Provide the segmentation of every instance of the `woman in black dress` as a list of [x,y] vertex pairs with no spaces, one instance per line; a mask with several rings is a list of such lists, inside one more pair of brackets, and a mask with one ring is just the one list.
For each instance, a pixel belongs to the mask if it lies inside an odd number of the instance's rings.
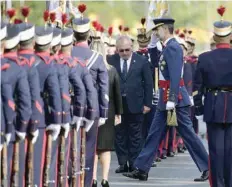
[[110,167],[111,157],[111,153],[114,149],[114,136],[115,138],[114,126],[120,123],[121,122],[122,106],[122,98],[121,98],[119,77],[115,68],[106,63],[106,57],[104,45],[100,40],[96,40],[98,41],[93,41],[91,45],[90,44],[91,48],[92,49],[99,52],[103,55],[107,69],[108,69],[109,81],[109,105],[108,118],[105,124],[101,126],[98,128],[98,132],[97,149],[95,160],[94,169],[93,179],[94,179],[92,187],[97,187],[97,169],[98,159],[100,160],[102,167],[102,181],[101,183],[102,187],[109,187],[108,178],[109,171]]

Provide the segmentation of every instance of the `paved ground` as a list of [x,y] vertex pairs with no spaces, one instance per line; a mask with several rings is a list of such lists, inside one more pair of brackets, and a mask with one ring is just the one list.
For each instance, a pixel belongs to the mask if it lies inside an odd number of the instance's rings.
[[[125,177],[120,174],[115,174],[114,170],[118,167],[117,162],[116,156],[113,152],[112,162],[110,172],[110,187],[171,187],[169,186],[178,187],[209,187],[208,182],[203,183],[199,183],[193,182],[193,178],[201,176],[197,168],[191,159],[191,158],[187,152],[183,154],[179,154],[173,158],[169,158],[166,160],[162,160],[162,162],[158,164],[157,168],[152,168],[149,174],[149,180],[146,182],[141,182],[137,180],[130,179]],[[101,170],[99,167],[98,173],[99,185],[101,180]]]

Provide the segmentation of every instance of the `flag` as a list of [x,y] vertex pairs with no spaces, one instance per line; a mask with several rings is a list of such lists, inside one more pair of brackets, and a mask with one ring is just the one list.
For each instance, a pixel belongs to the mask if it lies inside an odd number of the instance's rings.
[[146,21],[146,28],[147,32],[150,32],[151,30],[154,26],[153,20],[155,17],[155,12],[157,7],[156,6],[156,2],[158,1],[154,0],[150,0],[148,11],[148,13]]

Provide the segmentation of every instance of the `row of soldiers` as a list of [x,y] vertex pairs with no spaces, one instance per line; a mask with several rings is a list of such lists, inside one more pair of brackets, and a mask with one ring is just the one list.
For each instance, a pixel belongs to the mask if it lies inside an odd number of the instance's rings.
[[[108,73],[102,55],[88,48],[88,39],[90,27],[90,19],[82,17],[73,19],[71,29],[65,26],[69,21],[66,14],[62,14],[62,28],[56,28],[55,15],[45,11],[43,16],[45,22],[45,26],[36,26],[32,23],[27,22],[30,10],[27,6],[20,9],[26,21],[13,23],[13,19],[15,15],[15,9],[6,10],[9,18],[9,23],[1,22],[1,127],[1,183],[3,187],[14,186],[69,186],[91,186],[93,170],[93,164],[95,153],[95,148],[98,126],[104,124],[107,118],[109,97],[108,96]],[[83,4],[78,7],[81,13],[85,12],[86,6]]]

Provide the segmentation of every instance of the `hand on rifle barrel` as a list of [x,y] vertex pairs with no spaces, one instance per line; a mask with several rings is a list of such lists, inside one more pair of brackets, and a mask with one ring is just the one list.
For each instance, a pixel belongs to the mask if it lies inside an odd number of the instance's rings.
[[5,136],[6,142],[6,144],[7,146],[10,142],[11,138],[11,133],[7,133]]
[[29,133],[32,135],[32,139],[31,140],[32,144],[35,144],[36,140],[37,141],[39,134],[39,130],[37,129],[36,131]]
[[94,120],[90,120],[86,118],[82,119],[85,121],[85,131],[88,132],[91,128],[94,122]]
[[78,132],[81,126],[83,126],[83,118],[82,117],[74,116],[73,117],[72,124],[75,124],[76,126],[76,131]]
[[51,131],[52,139],[54,141],[57,139],[60,132],[61,127],[60,124],[50,124],[46,129],[46,131]]
[[26,133],[24,132],[22,132],[15,130],[15,132],[19,140],[20,141],[24,140],[26,136]]
[[64,130],[64,134],[65,140],[67,138],[69,133],[70,127],[69,123],[64,123],[66,124],[61,124],[61,126]]
[[173,110],[175,107],[175,103],[171,101],[168,101],[166,105],[166,110]]
[[98,126],[104,125],[107,119],[108,118],[99,118],[99,121]]

